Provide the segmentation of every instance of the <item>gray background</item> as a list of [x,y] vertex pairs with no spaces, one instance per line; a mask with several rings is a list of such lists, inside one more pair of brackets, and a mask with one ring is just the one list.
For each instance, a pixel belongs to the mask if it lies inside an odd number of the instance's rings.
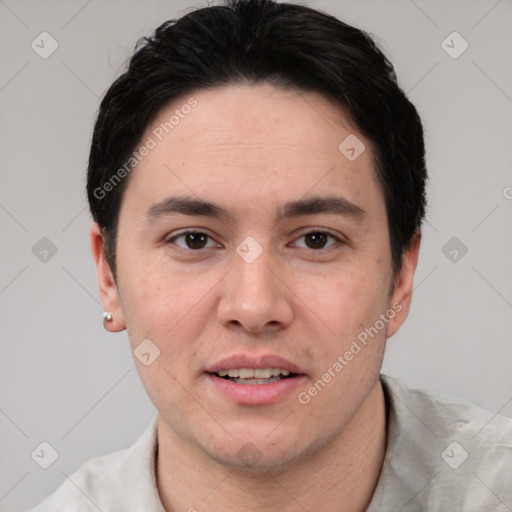
[[[185,1],[66,1],[0,0],[0,136],[1,158],[0,218],[1,233],[0,300],[2,338],[0,404],[0,511],[21,510],[41,500],[90,457],[131,445],[156,412],[142,388],[131,357],[126,333],[111,335],[103,330],[88,232],[90,222],[84,191],[85,167],[94,118],[101,97],[140,36],[145,35],[166,19],[177,17],[202,4]],[[406,325],[389,341],[384,371],[404,379],[409,385],[464,397],[488,409],[512,416],[512,264],[512,68],[512,0],[434,1],[421,0],[355,1],[320,0],[308,2],[374,34],[395,65],[400,84],[420,110],[425,125],[430,177],[430,205],[416,281],[412,311]],[[60,455],[45,471],[30,456],[43,440],[49,442]],[[469,48],[455,60],[440,45],[455,30],[469,43]],[[45,30],[58,42],[58,49],[45,60],[30,45]],[[41,261],[36,245],[43,236],[49,238],[58,250]],[[461,40],[448,39],[446,44],[460,50]],[[457,245],[442,249],[455,236]],[[469,250],[462,256],[461,243]]]

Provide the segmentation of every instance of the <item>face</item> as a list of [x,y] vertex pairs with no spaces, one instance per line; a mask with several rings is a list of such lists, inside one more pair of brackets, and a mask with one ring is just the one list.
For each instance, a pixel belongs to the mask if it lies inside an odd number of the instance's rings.
[[[265,470],[291,464],[335,440],[355,417],[376,384],[386,339],[403,323],[408,307],[417,247],[405,255],[401,274],[393,276],[385,202],[373,165],[373,156],[369,141],[360,134],[340,107],[317,94],[278,90],[269,85],[232,85],[193,94],[162,109],[145,134],[151,148],[130,175],[120,210],[117,246],[117,284],[113,282],[101,252],[97,226],[93,226],[92,237],[103,303],[116,319],[110,330],[127,328],[132,350],[150,354],[135,360],[142,380],[169,435],[198,449],[202,454],[224,465],[241,466],[251,450],[262,455],[255,466]],[[350,135],[351,144],[339,146]]]

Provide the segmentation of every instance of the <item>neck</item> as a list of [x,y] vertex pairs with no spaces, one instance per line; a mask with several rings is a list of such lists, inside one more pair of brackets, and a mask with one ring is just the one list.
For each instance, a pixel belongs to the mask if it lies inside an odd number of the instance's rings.
[[198,457],[198,450],[174,435],[160,415],[158,422],[158,437],[157,482],[162,503],[167,512],[179,511],[204,512],[223,510],[227,512],[234,511],[296,512],[307,510],[339,511],[342,503],[345,512],[363,512],[368,507],[379,477],[386,449],[386,414],[383,390],[378,380],[361,408],[341,433],[329,444],[313,455],[284,471],[254,475],[221,465],[205,457]]

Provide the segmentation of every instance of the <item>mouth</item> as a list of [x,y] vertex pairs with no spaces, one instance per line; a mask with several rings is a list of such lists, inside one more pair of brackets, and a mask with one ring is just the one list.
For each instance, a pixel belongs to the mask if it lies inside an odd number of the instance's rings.
[[299,386],[304,385],[307,380],[307,376],[301,368],[280,356],[268,354],[257,356],[245,353],[228,357],[206,368],[206,373],[212,386],[213,392],[235,403],[242,405],[266,405],[291,397]]
[[291,372],[285,369],[277,368],[258,368],[254,369],[250,368],[243,368],[235,369],[231,368],[218,371],[213,374],[225,380],[244,385],[260,385],[271,384],[283,380],[293,378],[299,375]]

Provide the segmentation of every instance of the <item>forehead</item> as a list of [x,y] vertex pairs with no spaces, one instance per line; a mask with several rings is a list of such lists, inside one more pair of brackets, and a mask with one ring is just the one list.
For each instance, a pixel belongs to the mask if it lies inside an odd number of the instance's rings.
[[[329,153],[337,157],[340,136],[348,135],[356,131],[347,114],[341,106],[316,93],[276,88],[268,84],[236,84],[204,90],[193,95],[198,104],[172,131],[177,143],[182,143],[189,151],[197,150],[202,153],[209,150],[231,152],[242,151],[246,154],[251,151],[258,152],[263,145],[267,151],[282,152],[286,149],[286,154],[281,157],[290,156],[307,147],[314,157]],[[169,118],[169,112],[178,111],[183,108],[188,98],[184,97],[175,101],[160,112],[158,117],[152,124],[152,128],[165,124],[165,120]],[[191,130],[197,145],[190,144]]]
[[250,196],[282,198],[287,194],[295,198],[313,192],[317,194],[341,187],[350,201],[357,202],[371,188],[377,185],[370,145],[359,132],[341,106],[316,93],[277,89],[268,84],[236,84],[200,91],[181,98],[162,108],[146,130],[143,140],[152,140],[154,146],[138,165],[130,178],[137,186],[129,186],[127,192],[155,200],[164,198],[170,191],[206,198],[221,194],[228,203],[242,203]]

